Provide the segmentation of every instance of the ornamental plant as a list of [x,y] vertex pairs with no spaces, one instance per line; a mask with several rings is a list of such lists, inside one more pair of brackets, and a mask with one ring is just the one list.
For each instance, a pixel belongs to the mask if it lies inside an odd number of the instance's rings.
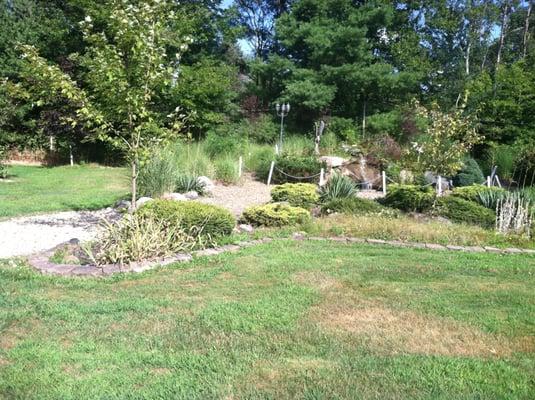
[[103,31],[96,30],[89,15],[81,24],[87,49],[84,55],[75,55],[71,58],[86,70],[83,88],[56,65],[51,65],[31,46],[21,46],[22,56],[25,61],[23,75],[28,90],[39,106],[51,101],[51,97],[60,97],[69,103],[75,111],[74,116],[65,117],[63,122],[74,127],[81,124],[92,133],[92,138],[108,142],[125,155],[131,167],[132,207],[136,202],[138,174],[149,154],[150,149],[169,141],[182,133],[187,116],[180,112],[180,107],[162,119],[154,104],[156,99],[176,82],[181,55],[191,41],[190,37],[179,37],[175,25],[179,21],[168,0],[152,0],[141,2],[125,0],[113,0],[111,12],[106,21],[107,25]]
[[428,109],[415,100],[414,107],[417,116],[426,122],[426,127],[420,140],[413,142],[407,153],[408,158],[415,165],[415,169],[421,171],[430,171],[443,176],[452,176],[463,167],[463,160],[473,146],[481,142],[483,137],[476,132],[474,120],[464,114],[464,104],[450,112],[443,112],[438,104],[434,102]]

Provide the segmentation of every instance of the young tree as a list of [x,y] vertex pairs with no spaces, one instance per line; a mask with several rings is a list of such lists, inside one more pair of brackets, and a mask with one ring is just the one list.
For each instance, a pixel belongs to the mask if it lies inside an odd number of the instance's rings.
[[[23,56],[27,67],[25,71],[26,82],[32,82],[31,91],[42,103],[49,101],[51,95],[60,95],[71,103],[76,111],[75,117],[65,117],[65,122],[75,126],[82,124],[93,133],[95,138],[108,142],[124,153],[131,166],[132,207],[135,208],[139,169],[151,148],[171,139],[181,132],[186,116],[180,113],[179,107],[172,113],[162,117],[155,106],[157,99],[164,94],[176,79],[181,54],[192,39],[178,37],[174,25],[179,20],[166,0],[153,0],[140,3],[126,0],[114,0],[112,10],[107,19],[106,33],[94,31],[90,15],[81,23],[87,47],[86,54],[74,58],[86,70],[84,78],[85,88],[80,86],[57,66],[49,65],[32,46],[23,46]],[[172,57],[167,54],[173,49]]]

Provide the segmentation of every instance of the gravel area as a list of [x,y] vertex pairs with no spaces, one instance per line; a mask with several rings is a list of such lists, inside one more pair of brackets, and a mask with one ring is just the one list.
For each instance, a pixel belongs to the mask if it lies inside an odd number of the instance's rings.
[[88,240],[94,238],[98,231],[102,219],[116,219],[119,214],[110,208],[97,211],[87,211],[77,212],[73,211],[42,215],[16,218],[0,222],[0,258],[26,255],[52,248],[71,239]]
[[253,180],[250,175],[244,175],[243,181],[238,185],[225,186],[221,185],[216,185],[212,191],[210,196],[200,198],[199,201],[206,203],[220,206],[228,209],[236,216],[240,215],[247,206],[263,204],[270,201],[270,192],[271,188],[264,183]]

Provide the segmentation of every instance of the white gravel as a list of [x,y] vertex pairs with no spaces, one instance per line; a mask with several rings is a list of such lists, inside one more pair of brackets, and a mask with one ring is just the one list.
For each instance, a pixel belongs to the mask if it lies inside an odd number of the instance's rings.
[[16,218],[0,222],[0,258],[28,255],[39,251],[48,250],[71,239],[88,240],[93,239],[98,232],[102,218],[115,219],[119,214],[110,208],[97,211],[87,211],[77,212],[73,211],[42,215]]

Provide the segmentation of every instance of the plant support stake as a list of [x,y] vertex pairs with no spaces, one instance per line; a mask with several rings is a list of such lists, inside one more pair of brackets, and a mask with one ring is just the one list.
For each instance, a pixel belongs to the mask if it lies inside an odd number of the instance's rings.
[[240,177],[242,176],[243,162],[243,157],[241,156],[239,157],[238,170],[238,176]]
[[272,161],[271,164],[269,173],[267,183],[268,187],[271,183],[272,177],[275,164],[275,161]]
[[382,171],[382,187],[383,195],[385,195],[386,197],[387,191],[386,172],[384,171]]

